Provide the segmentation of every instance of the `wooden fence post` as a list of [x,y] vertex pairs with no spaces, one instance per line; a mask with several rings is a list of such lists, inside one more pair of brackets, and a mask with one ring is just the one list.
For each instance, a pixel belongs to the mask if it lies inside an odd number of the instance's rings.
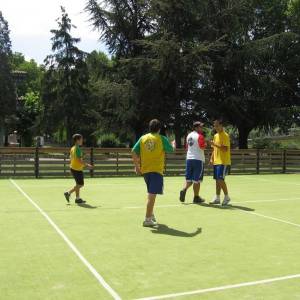
[[[90,163],[93,167],[94,165],[94,149],[95,148],[91,147],[90,152]],[[94,176],[94,169],[91,169],[90,172],[90,177],[93,178]]]
[[285,150],[283,150],[283,154],[282,165],[282,173],[285,174],[286,172],[286,165],[287,155],[287,151]]
[[260,151],[261,150],[257,149],[256,154],[256,174],[259,174],[260,172]]
[[35,178],[39,178],[39,149],[37,146],[35,149],[35,160],[34,158],[35,166]]

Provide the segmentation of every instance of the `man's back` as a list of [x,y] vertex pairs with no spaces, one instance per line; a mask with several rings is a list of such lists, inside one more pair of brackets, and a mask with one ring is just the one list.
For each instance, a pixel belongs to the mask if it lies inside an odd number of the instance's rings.
[[204,147],[205,149],[205,140],[203,135],[195,131],[192,131],[187,137],[187,159],[190,160],[188,159],[200,160],[204,162],[205,160]]

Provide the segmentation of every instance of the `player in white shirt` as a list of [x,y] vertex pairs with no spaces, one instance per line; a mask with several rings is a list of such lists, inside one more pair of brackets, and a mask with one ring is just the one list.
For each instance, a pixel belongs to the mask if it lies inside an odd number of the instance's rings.
[[184,188],[180,192],[180,201],[184,203],[187,190],[193,185],[194,195],[193,203],[201,203],[206,201],[199,196],[200,190],[200,184],[203,180],[205,159],[204,149],[206,148],[206,144],[202,129],[204,124],[200,122],[194,122],[193,127],[194,130],[187,136],[186,143],[187,150],[186,163],[186,180]]

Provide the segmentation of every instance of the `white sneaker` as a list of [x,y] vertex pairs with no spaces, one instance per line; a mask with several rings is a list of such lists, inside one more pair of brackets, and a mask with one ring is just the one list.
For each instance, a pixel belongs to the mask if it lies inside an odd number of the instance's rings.
[[222,201],[222,206],[224,206],[228,205],[231,200],[228,196],[225,196],[223,202]]
[[151,218],[153,222],[157,224],[157,221],[154,214],[153,214]]
[[154,219],[149,219],[151,220],[146,220],[143,222],[143,226],[146,227],[153,227],[157,225],[157,223],[152,220]]
[[208,204],[216,205],[221,203],[220,200],[220,198],[216,197]]

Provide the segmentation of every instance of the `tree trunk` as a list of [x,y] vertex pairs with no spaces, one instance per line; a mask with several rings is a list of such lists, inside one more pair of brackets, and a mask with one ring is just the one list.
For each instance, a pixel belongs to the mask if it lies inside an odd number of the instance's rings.
[[243,126],[239,126],[241,127],[238,127],[239,137],[239,149],[248,149],[248,138],[250,133],[252,129],[253,128]]

